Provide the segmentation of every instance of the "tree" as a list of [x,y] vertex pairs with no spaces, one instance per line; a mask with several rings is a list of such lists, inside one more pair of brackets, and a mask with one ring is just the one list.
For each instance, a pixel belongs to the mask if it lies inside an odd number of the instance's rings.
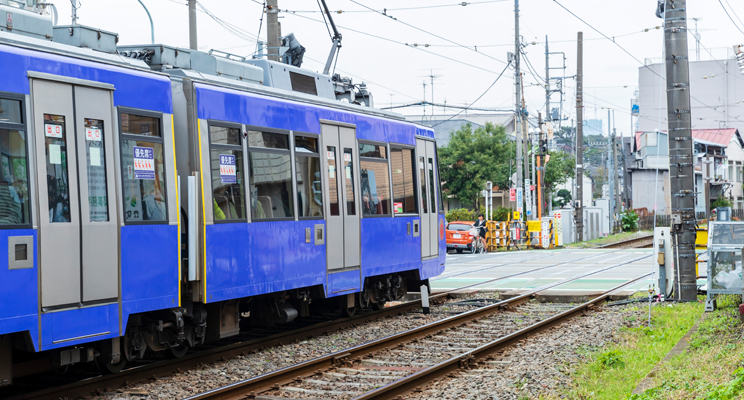
[[462,204],[468,204],[477,209],[478,200],[480,193],[485,187],[486,181],[491,180],[495,186],[502,188],[508,188],[510,183],[509,170],[510,161],[515,157],[515,144],[508,139],[504,127],[487,123],[485,127],[480,127],[473,131],[470,123],[451,133],[448,145],[439,149],[440,161],[440,175],[447,191],[459,199]]
[[556,207],[560,208],[568,204],[569,204],[572,199],[572,196],[570,191],[566,189],[560,189],[557,193],[556,197],[553,200],[553,206]]
[[546,193],[553,193],[558,185],[565,183],[569,177],[575,177],[575,158],[564,152],[560,151],[549,151],[550,158],[546,165],[545,176],[545,189]]

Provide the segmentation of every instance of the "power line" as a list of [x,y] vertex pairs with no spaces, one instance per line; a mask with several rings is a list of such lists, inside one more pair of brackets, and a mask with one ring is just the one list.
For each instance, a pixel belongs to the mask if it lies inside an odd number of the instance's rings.
[[[577,19],[579,20],[590,28],[609,40],[637,62],[657,76],[663,81],[665,81],[665,78],[640,60],[618,43],[614,40],[612,40],[606,35],[590,24],[573,12],[564,6],[557,0],[552,0],[557,4],[566,11]],[[718,110],[714,107],[708,105],[695,97],[690,93],[690,98],[696,101],[705,107],[725,116],[728,115],[725,113]]]
[[737,14],[734,9],[727,0],[725,0],[727,5],[728,5],[730,9],[731,7],[731,11],[737,19],[743,26],[744,24]]
[[445,41],[450,43],[477,53],[501,63],[509,65],[508,63],[503,61],[484,53],[478,51],[470,47],[461,44],[436,34],[417,27],[389,15],[385,13],[380,12],[369,7],[355,0],[348,0],[353,3],[372,11],[378,14],[389,18],[393,20],[409,27],[438,38]]
[[465,108],[456,114],[447,119],[436,124],[431,126],[433,128],[445,122],[449,121],[458,116],[463,112],[467,110],[471,107],[483,97],[487,94],[490,89],[494,86],[507,70],[511,64],[509,61],[497,78],[491,84],[476,100],[471,103]]
[[[340,14],[345,13],[364,13],[381,12],[385,13],[389,11],[400,11],[417,10],[450,7],[463,7],[469,5],[475,5],[491,3],[496,3],[508,1],[509,0],[490,0],[488,1],[464,2],[453,4],[446,4],[425,6],[413,7],[391,8],[387,8],[380,10],[337,10],[333,12]],[[323,11],[311,10],[282,10],[283,12],[298,13],[317,13]]]
[[[388,42],[393,43],[417,50],[442,58],[464,65],[493,74],[495,71],[481,67],[453,58],[430,51],[402,42],[366,32],[336,24],[336,26],[345,30],[371,37]],[[299,14],[288,14],[319,23],[323,23],[323,21]]]
[[721,0],[719,0],[719,3],[728,17],[731,21],[734,26],[743,34],[744,34],[744,30],[742,30],[739,26],[734,20],[728,11],[723,4]]

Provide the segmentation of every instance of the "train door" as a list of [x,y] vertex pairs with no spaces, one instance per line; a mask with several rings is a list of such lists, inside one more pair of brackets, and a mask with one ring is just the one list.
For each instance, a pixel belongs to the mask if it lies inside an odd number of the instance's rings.
[[118,297],[118,238],[114,167],[114,135],[112,93],[108,90],[42,80],[32,80],[32,88],[35,125],[36,153],[40,211],[39,224],[39,257],[41,276],[42,307],[48,309],[96,302],[115,301]]
[[329,195],[326,205],[327,225],[326,241],[327,257],[327,267],[329,272],[351,268],[356,268],[360,266],[360,216],[359,185],[357,177],[358,160],[355,129],[351,128],[328,125],[322,125],[322,138],[324,149],[323,163],[325,192]]
[[420,203],[421,256],[425,258],[438,255],[439,247],[439,232],[438,213],[436,195],[437,175],[435,170],[436,164],[436,151],[434,142],[425,140],[417,139],[416,152],[417,153],[418,175],[419,186],[421,190]]

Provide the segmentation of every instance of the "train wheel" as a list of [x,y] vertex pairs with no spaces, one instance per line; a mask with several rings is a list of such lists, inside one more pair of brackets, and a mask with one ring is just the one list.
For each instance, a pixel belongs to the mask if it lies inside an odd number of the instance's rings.
[[166,350],[166,353],[169,358],[173,358],[175,359],[183,357],[188,351],[190,347],[189,347],[188,343],[184,342],[178,346],[174,347],[171,347]]
[[351,317],[355,315],[357,308],[356,306],[350,307],[341,306],[341,310],[342,316],[347,317]]
[[[116,374],[122,371],[126,363],[125,359],[117,363],[111,363],[103,362],[99,361],[99,367],[104,374]],[[123,354],[122,357],[123,359]]]

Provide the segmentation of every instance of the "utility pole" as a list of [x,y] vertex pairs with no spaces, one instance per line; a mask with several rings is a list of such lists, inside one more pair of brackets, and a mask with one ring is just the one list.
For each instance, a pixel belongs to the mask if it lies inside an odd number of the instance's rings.
[[537,220],[541,221],[543,216],[544,194],[543,186],[544,184],[544,174],[545,168],[543,165],[543,161],[547,151],[547,143],[545,139],[545,133],[543,129],[543,123],[541,114],[538,113],[539,132],[538,149],[538,153],[536,169],[537,179],[536,183],[537,213]]
[[196,0],[188,0],[189,16],[189,41],[191,50],[198,50],[197,29],[197,21]]
[[546,121],[552,121],[550,103],[550,95],[551,91],[549,70],[550,68],[548,36],[546,34],[545,45],[545,80],[546,84],[545,99],[545,105]]
[[[522,153],[523,147],[521,130],[522,110],[520,99],[521,83],[520,60],[520,49],[519,18],[519,0],[514,0],[515,26],[515,51],[513,56],[515,71],[514,70],[515,82],[515,107],[514,130],[516,142],[516,170],[517,178],[516,186],[518,192],[523,186]],[[522,204],[517,204],[515,208],[518,209]]]
[[281,26],[278,20],[278,15],[280,11],[278,5],[278,0],[266,0],[267,7],[267,49],[268,59],[272,61],[281,61],[280,58],[279,52],[281,32]]
[[616,132],[616,128],[613,126],[612,146],[613,152],[613,172],[614,180],[615,202],[612,212],[613,212],[616,219],[619,216],[621,204],[620,200],[621,196],[620,195],[618,174],[619,168],[618,169],[617,144],[618,144]]
[[577,195],[575,201],[576,206],[575,213],[576,241],[579,242],[583,241],[583,140],[583,32],[578,32],[577,57],[576,106],[577,125],[576,126],[576,177]]
[[691,126],[691,111],[690,96],[686,9],[686,0],[665,0],[663,13],[665,32],[665,39],[667,98],[669,145],[669,162],[672,214],[672,232],[674,253],[677,269],[675,276],[675,297],[680,300],[695,301],[697,297],[696,278],[695,244],[696,236],[694,173]]
[[609,233],[612,233],[614,225],[614,181],[616,178],[615,164],[613,162],[613,152],[614,140],[611,129],[611,112],[608,108],[608,164],[609,165],[608,172],[608,178],[609,199],[608,203]]
[[[530,169],[530,161],[528,155],[528,151],[531,147],[530,137],[528,131],[528,119],[524,94],[523,77],[520,80],[522,99],[522,120],[521,118],[522,126],[522,136],[523,144],[522,148],[523,152],[524,172],[525,181],[529,175]],[[525,185],[524,191],[526,196],[529,189],[529,185]],[[531,202],[526,204],[526,209],[531,209]],[[524,220],[527,220],[525,216]]]

